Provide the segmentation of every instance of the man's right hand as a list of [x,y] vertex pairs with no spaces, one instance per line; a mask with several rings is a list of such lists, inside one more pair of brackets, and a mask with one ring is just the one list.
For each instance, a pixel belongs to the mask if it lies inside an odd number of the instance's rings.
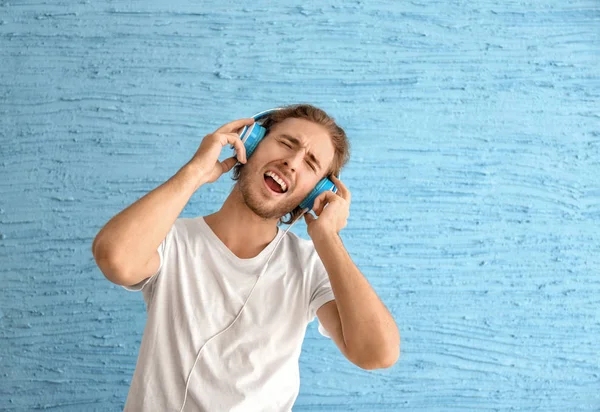
[[[196,153],[186,166],[189,166],[196,172],[201,184],[215,182],[221,175],[230,171],[237,162],[246,163],[246,150],[240,138],[239,133],[244,126],[249,126],[256,121],[252,118],[244,118],[233,121],[222,126],[214,132],[205,136],[202,141]],[[218,159],[223,147],[227,145],[233,145],[236,151],[236,156],[231,157],[221,162]]]

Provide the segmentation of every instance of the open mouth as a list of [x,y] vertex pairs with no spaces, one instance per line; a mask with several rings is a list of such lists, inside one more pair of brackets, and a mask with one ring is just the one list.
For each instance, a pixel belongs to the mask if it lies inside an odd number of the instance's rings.
[[264,175],[264,181],[266,186],[273,192],[277,194],[282,194],[287,192],[288,188],[284,181],[271,171],[267,171]]

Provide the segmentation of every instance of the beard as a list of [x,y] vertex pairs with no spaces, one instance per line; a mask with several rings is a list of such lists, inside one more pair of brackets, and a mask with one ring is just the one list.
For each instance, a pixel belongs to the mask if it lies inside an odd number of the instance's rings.
[[250,210],[263,219],[279,219],[287,214],[292,212],[299,204],[301,200],[296,199],[292,196],[284,196],[277,201],[265,202],[264,196],[261,195],[260,188],[253,188],[251,184],[255,184],[263,185],[264,175],[250,165],[250,160],[245,165],[241,167],[238,182],[238,188],[241,194],[243,202]]

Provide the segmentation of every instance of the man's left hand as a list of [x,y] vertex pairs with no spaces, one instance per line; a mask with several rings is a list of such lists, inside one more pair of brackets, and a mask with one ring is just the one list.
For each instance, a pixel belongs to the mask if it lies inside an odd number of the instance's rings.
[[310,237],[325,235],[336,234],[347,225],[347,219],[349,216],[349,210],[351,199],[351,194],[347,187],[335,176],[333,174],[328,178],[334,183],[337,188],[337,192],[327,191],[321,194],[315,199],[312,210],[319,218],[315,218],[309,211],[304,216],[308,233]]

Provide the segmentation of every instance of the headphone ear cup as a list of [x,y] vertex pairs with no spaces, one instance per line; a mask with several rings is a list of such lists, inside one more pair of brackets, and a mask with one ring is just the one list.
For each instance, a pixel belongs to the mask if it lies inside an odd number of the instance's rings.
[[245,147],[246,151],[246,158],[249,158],[265,135],[267,130],[256,122],[249,127],[245,126],[240,135],[240,139],[241,139]]
[[299,207],[303,209],[307,208],[309,211],[313,209],[315,199],[322,193],[326,191],[331,191],[335,193],[337,192],[337,188],[331,180],[327,178],[323,178],[323,179],[319,181],[315,187],[300,204]]

